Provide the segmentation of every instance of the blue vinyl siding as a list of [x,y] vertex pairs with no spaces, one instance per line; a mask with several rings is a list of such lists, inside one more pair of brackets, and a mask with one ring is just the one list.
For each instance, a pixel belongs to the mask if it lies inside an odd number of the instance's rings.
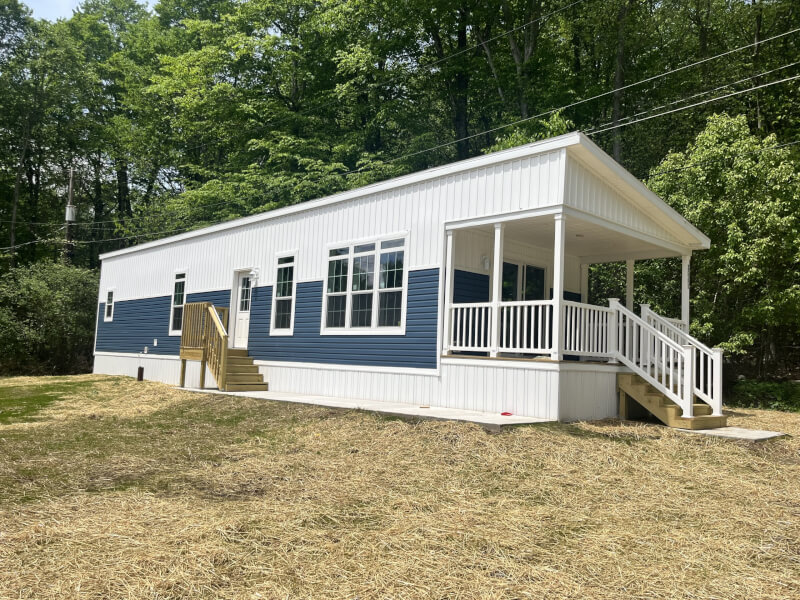
[[[113,321],[105,322],[103,318],[106,303],[100,303],[98,310],[97,351],[136,353],[142,352],[146,345],[150,354],[171,355],[179,355],[180,336],[169,336],[169,325],[171,296],[160,297],[116,302],[114,308]],[[187,295],[187,302],[201,302],[208,301],[220,306],[229,307],[230,290],[195,293]],[[153,339],[158,339],[158,346],[153,346]]]
[[[114,302],[113,322],[105,322],[103,318],[106,303],[100,303],[98,314],[99,318],[97,332],[96,351],[139,353],[147,346],[150,354],[179,355],[180,336],[169,336],[169,324],[171,296],[160,297]],[[153,338],[158,338],[158,347],[153,346]]]
[[460,270],[455,270],[453,281],[453,303],[467,303],[486,302],[490,301],[490,279],[489,275]]
[[436,368],[439,269],[420,270],[410,272],[405,335],[346,335],[340,336],[320,334],[323,282],[306,282],[297,284],[294,335],[269,337],[272,286],[254,288],[249,334],[248,349],[251,356],[258,360],[302,362],[371,366]]
[[[376,366],[436,368],[439,269],[420,271],[410,271],[405,335],[321,336],[320,331],[323,282],[298,282],[293,336],[269,337],[272,286],[256,287],[253,291],[248,347],[251,357],[261,360]],[[148,345],[148,353],[178,355],[180,336],[168,336],[171,296],[116,302],[114,309],[114,319],[110,323],[103,320],[104,303],[99,303],[98,314],[97,351],[139,353]],[[210,301],[219,306],[229,306],[230,290],[190,294],[187,298],[188,302]],[[158,346],[153,348],[153,338],[158,338]]]

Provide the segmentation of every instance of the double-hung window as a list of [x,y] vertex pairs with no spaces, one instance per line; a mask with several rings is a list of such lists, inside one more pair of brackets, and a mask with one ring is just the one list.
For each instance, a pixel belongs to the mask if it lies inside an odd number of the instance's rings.
[[107,292],[107,298],[105,306],[104,321],[113,321],[114,305],[114,293],[112,289]]
[[323,332],[331,334],[344,333],[401,333],[404,323],[404,308],[406,277],[404,261],[406,239],[398,238],[338,247],[329,250],[323,319]]
[[290,255],[277,257],[277,268],[276,281],[274,289],[271,326],[271,335],[291,335],[293,331],[294,312],[296,291],[295,278],[295,255]]
[[181,333],[182,329],[183,312],[185,301],[185,295],[186,273],[179,273],[175,275],[171,306],[170,323],[170,335],[177,335]]

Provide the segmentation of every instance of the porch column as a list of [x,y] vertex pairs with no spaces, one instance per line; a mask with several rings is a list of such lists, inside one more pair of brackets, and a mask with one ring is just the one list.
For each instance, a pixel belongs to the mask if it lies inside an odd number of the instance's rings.
[[566,219],[565,214],[557,214],[553,216],[555,221],[554,234],[553,299],[552,336],[551,360],[559,360],[563,359],[562,342],[563,335],[562,326],[562,304],[564,292],[565,235]]
[[495,223],[494,228],[493,268],[492,277],[492,338],[490,356],[495,357],[498,355],[498,351],[500,344],[500,305],[502,290],[502,273],[503,259],[504,227],[504,223]]
[[589,295],[589,264],[583,263],[580,266],[580,287],[581,303],[588,303]]
[[681,287],[681,319],[686,326],[688,333],[688,328],[690,316],[690,266],[691,254],[682,256]]
[[454,232],[449,229],[446,233],[445,264],[445,284],[444,303],[442,349],[443,354],[448,354],[450,344],[452,340],[451,323],[451,310],[453,299],[454,279]]
[[633,311],[634,305],[634,260],[626,260],[626,308],[631,311]]

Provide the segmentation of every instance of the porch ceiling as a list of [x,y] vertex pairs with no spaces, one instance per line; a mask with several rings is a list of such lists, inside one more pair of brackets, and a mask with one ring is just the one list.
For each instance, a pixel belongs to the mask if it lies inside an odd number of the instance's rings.
[[[608,225],[569,215],[566,220],[566,235],[565,254],[580,257],[587,262],[609,262],[633,259],[660,258],[678,256],[682,254],[681,250],[673,247],[665,242],[663,246],[655,242],[659,240],[646,240]],[[552,215],[505,221],[505,238],[509,241],[514,241],[552,250],[554,242],[554,220]],[[483,225],[478,228],[490,234],[493,230],[493,225]]]

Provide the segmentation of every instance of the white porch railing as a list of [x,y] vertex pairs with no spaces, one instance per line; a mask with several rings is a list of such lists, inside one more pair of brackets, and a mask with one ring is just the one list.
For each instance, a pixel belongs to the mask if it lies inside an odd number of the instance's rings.
[[455,351],[489,352],[492,341],[491,330],[492,323],[491,312],[494,304],[490,303],[471,303],[455,304],[450,307],[451,314],[450,323],[451,331],[449,337],[449,349]]
[[553,303],[549,301],[518,301],[500,303],[500,331],[498,351],[505,353],[532,354],[544,354],[550,352],[552,345],[552,315]]
[[[709,404],[714,415],[722,415],[722,350],[709,348],[688,334],[682,323],[659,316],[643,304],[641,318],[612,299],[608,308],[564,300],[557,304],[561,314],[561,352],[566,355],[617,360],[639,375],[682,408],[684,416],[692,416],[695,397]],[[502,302],[497,306],[499,334],[495,337],[493,329],[493,302],[453,304],[447,308],[449,329],[445,336],[445,351],[534,355],[551,355],[554,346],[553,321],[554,300]]]
[[561,305],[564,325],[563,350],[565,354],[593,357],[612,357],[613,353],[609,344],[609,328],[612,321],[614,311],[610,308],[569,301],[563,301]]

